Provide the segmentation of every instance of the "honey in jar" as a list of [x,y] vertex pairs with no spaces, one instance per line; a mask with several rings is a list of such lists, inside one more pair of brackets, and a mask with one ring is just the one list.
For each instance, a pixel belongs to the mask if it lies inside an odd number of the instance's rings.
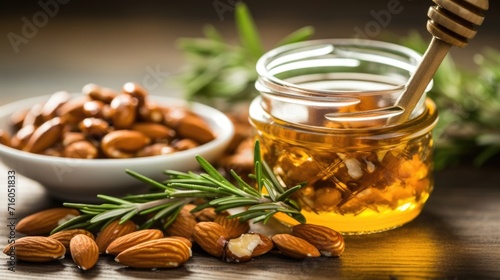
[[[256,65],[259,76],[256,86],[260,93],[250,106],[250,119],[259,139],[263,158],[284,185],[291,187],[301,183],[306,185],[293,197],[300,205],[308,223],[324,225],[346,234],[362,234],[382,231],[398,227],[412,220],[419,215],[433,188],[433,147],[432,132],[438,118],[438,113],[432,100],[424,96],[407,121],[402,123],[387,125],[390,115],[380,113],[383,108],[391,108],[420,60],[419,54],[402,46],[370,40],[341,39],[302,42],[278,48],[264,55]],[[287,224],[298,223],[286,215],[276,215],[278,219]],[[362,118],[357,117],[356,112],[370,112]]]

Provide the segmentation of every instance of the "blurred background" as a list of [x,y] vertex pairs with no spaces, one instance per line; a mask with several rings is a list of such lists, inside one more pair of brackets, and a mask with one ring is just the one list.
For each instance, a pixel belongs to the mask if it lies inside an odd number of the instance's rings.
[[[76,92],[89,82],[119,89],[125,82],[134,81],[145,84],[152,94],[178,96],[179,91],[168,86],[168,81],[187,65],[184,54],[178,47],[178,39],[184,37],[194,38],[203,36],[203,27],[208,24],[213,25],[229,43],[238,43],[234,17],[234,5],[239,1],[231,0],[143,1],[49,0],[29,1],[1,0],[0,8],[0,105],[29,96],[46,95],[61,90]],[[271,49],[277,41],[298,28],[309,25],[315,28],[313,39],[328,38],[357,37],[384,40],[396,40],[408,36],[411,30],[419,33],[426,43],[432,37],[426,32],[427,11],[433,1],[384,0],[331,1],[327,0],[305,1],[276,0],[272,1],[243,1],[252,13],[266,50]],[[490,9],[486,14],[486,20],[478,30],[478,34],[465,49],[452,48],[451,55],[459,66],[469,69],[476,67],[474,56],[488,47],[500,51],[500,41],[498,33],[500,24],[500,2],[490,0]]]
[[[213,24],[228,41],[237,41],[234,23],[234,0],[140,1],[119,1],[45,0],[33,1],[3,0],[0,4],[0,105],[26,96],[50,94],[58,90],[79,91],[84,84],[91,82],[118,88],[127,81],[142,81],[154,71],[159,74],[150,81],[152,91],[159,94],[168,94],[162,80],[178,71],[184,62],[182,54],[176,46],[176,40],[181,37],[201,37],[203,25]],[[280,39],[289,33],[308,24],[315,27],[314,38],[336,38],[358,36],[360,31],[374,39],[381,39],[388,34],[407,35],[410,30],[420,31],[426,40],[431,39],[425,28],[427,8],[434,3],[430,1],[395,0],[319,1],[293,1],[276,0],[272,1],[245,1],[251,12],[260,31],[264,45],[269,49]],[[495,1],[491,1],[484,25],[480,27],[476,37],[466,49],[453,49],[453,54],[461,63],[472,65],[472,54],[487,46],[500,49],[498,30],[500,23],[500,5]],[[390,3],[397,6],[398,14],[392,14],[379,32],[369,23],[376,20],[375,14],[387,9]]]

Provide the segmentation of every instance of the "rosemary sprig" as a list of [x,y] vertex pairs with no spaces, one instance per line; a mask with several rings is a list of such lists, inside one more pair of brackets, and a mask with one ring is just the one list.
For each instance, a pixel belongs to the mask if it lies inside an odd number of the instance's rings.
[[306,222],[299,205],[290,198],[292,194],[300,189],[303,185],[299,185],[289,188],[281,185],[273,173],[260,156],[260,143],[256,140],[254,154],[254,174],[248,175],[256,181],[257,189],[250,183],[245,181],[231,169],[230,173],[235,182],[233,183],[222,175],[207,160],[200,156],[195,156],[204,173],[182,172],[171,170],[164,171],[170,178],[163,182],[158,182],[131,170],[125,170],[128,174],[147,184],[161,191],[145,194],[131,195],[120,198],[104,195],[97,195],[106,203],[98,204],[64,203],[64,206],[79,209],[83,214],[68,221],[53,230],[55,232],[70,228],[80,228],[93,229],[104,226],[111,221],[119,219],[121,223],[136,217],[148,214],[152,215],[142,223],[141,228],[150,228],[163,219],[167,220],[161,226],[168,227],[175,219],[183,206],[201,198],[207,202],[198,205],[191,212],[196,212],[208,207],[214,207],[217,212],[235,208],[242,208],[241,212],[229,216],[229,218],[238,218],[242,221],[252,220],[256,223],[260,222],[267,223],[276,213],[283,213],[302,223]]

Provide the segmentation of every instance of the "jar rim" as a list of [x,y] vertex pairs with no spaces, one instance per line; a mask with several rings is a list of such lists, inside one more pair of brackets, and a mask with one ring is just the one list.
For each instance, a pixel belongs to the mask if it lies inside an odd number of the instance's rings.
[[[422,58],[422,55],[414,50],[404,46],[392,43],[375,40],[352,38],[338,38],[336,39],[324,39],[312,40],[289,44],[278,47],[267,52],[257,61],[256,68],[259,78],[256,83],[257,89],[262,89],[262,86],[269,87],[276,91],[286,95],[291,94],[291,91],[299,92],[303,95],[310,97],[320,97],[331,98],[335,94],[348,92],[346,91],[311,88],[288,82],[275,76],[270,70],[275,67],[287,62],[295,61],[285,54],[292,51],[303,49],[303,55],[298,58],[303,59],[325,55],[332,52],[336,47],[341,46],[361,47],[369,49],[376,49],[388,51],[406,56],[414,62],[414,69],[406,69],[410,72],[414,71]],[[372,90],[365,90],[357,92],[348,91],[349,94],[371,94],[375,93],[382,94],[400,91],[404,89],[406,83],[402,83],[389,89],[381,90],[376,89]],[[431,80],[426,90],[432,88],[433,81]],[[311,47],[317,47],[314,49],[307,49]]]

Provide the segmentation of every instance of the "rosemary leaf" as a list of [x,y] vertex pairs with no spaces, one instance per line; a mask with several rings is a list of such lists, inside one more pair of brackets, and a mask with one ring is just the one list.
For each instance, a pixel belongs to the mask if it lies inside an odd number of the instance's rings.
[[274,203],[261,203],[261,204],[249,207],[247,211],[252,211],[271,210],[275,210],[280,207],[280,206]]
[[163,225],[164,230],[165,229],[173,223],[179,214],[182,208],[180,207],[172,207],[170,208],[166,208],[164,211],[164,213],[158,213],[162,215],[158,215],[154,217],[155,220],[159,219],[159,218],[164,216],[168,214],[170,214],[167,219]]
[[294,193],[303,187],[305,185],[298,185],[289,189],[282,193],[277,197],[276,196],[276,201],[283,201],[287,199]]
[[134,206],[130,207],[128,207],[117,209],[107,211],[99,214],[94,217],[90,220],[91,223],[95,223],[113,218],[119,217],[123,215],[128,212],[132,211],[134,208]]
[[254,22],[246,5],[240,2],[236,5],[235,14],[236,24],[242,46],[248,51],[250,56],[256,61],[264,52],[260,37]]
[[282,186],[281,182],[278,181],[278,180],[267,163],[264,161],[258,161],[262,163],[264,174],[272,183],[272,185],[276,187],[277,191],[281,193],[285,192],[285,191]]
[[153,200],[166,198],[170,197],[170,194],[166,193],[146,193],[148,194],[130,195],[125,196],[121,199],[124,199],[128,201],[141,202],[145,202]]
[[299,42],[304,41],[310,38],[314,33],[314,28],[311,26],[306,26],[299,29],[288,35],[276,44],[276,46],[280,46]]
[[126,214],[122,216],[121,215],[120,222],[121,223],[123,223],[129,220],[135,216],[139,212],[138,209],[135,209],[131,210]]
[[166,192],[170,191],[169,190],[166,186],[161,183],[154,180],[136,172],[129,169],[126,169],[125,172],[135,178],[152,186],[165,191]]
[[72,227],[76,227],[81,226],[81,228],[84,228],[83,224],[89,224],[88,220],[93,216],[91,215],[89,215],[83,214],[70,219],[71,220],[69,220],[53,229],[50,234],[53,234],[64,229],[68,229]]
[[191,213],[195,213],[200,211],[206,208],[211,207],[210,202],[211,201],[208,201],[204,203],[198,205],[190,211]]
[[234,203],[248,203],[252,204],[259,201],[253,198],[249,198],[234,196],[229,196],[227,197],[223,197],[211,200],[209,203],[211,205],[222,205]]
[[263,185],[267,192],[267,193],[270,197],[272,201],[276,201],[277,195],[277,193],[274,188],[271,182],[266,178],[264,178],[260,181],[262,181]]
[[222,175],[218,172],[216,168],[212,165],[205,159],[203,157],[196,155],[196,159],[203,170],[205,170],[214,180],[221,183],[230,184],[228,180]]
[[213,25],[206,25],[203,29],[204,36],[211,40],[215,42],[224,43],[224,40],[222,36]]
[[230,209],[244,207],[248,206],[249,205],[256,204],[260,203],[257,201],[251,201],[253,202],[246,203],[242,202],[234,203],[229,203],[216,206],[215,209],[216,212],[219,212]]
[[217,179],[209,176],[206,174],[201,174],[200,176],[205,179],[212,182],[217,184],[219,186],[218,190],[223,193],[232,194],[245,197],[245,196],[249,196],[249,194],[237,188],[227,181],[223,182],[217,181]]

